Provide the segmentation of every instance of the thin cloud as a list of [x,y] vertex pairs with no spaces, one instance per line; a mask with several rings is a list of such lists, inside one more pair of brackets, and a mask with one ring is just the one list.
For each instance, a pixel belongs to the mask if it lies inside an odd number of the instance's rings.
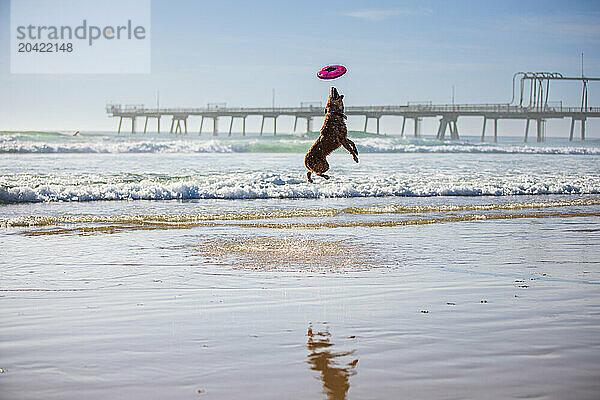
[[389,18],[397,16],[403,16],[426,15],[431,14],[431,9],[419,9],[415,10],[407,9],[389,9],[385,10],[377,9],[371,9],[369,10],[361,10],[349,12],[344,14],[345,15],[351,17],[360,19],[368,21],[378,21]]
[[587,40],[597,42],[600,40],[600,16],[592,14],[590,15],[576,15],[554,16],[539,16],[535,17],[531,16],[523,17],[519,17],[512,21],[507,25],[512,29],[527,29],[537,33],[569,40]]

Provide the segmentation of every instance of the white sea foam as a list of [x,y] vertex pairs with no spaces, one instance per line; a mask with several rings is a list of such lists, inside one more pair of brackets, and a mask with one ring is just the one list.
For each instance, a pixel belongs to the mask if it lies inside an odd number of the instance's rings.
[[9,153],[229,153],[235,151],[235,145],[214,141],[198,141],[194,142],[176,141],[159,141],[155,142],[149,141],[84,141],[67,143],[57,142],[29,142],[0,140],[0,152]]
[[310,184],[297,175],[254,172],[246,173],[232,173],[222,175],[166,179],[159,180],[146,176],[133,181],[116,178],[82,176],[78,178],[66,178],[30,176],[10,178],[4,177],[0,185],[0,202],[43,202],[66,201],[123,200],[216,199],[299,198],[344,197],[410,196],[487,196],[554,194],[600,194],[600,178],[592,176],[581,177],[564,175],[531,174],[515,177],[480,176],[469,179],[459,176],[416,176],[408,174],[376,175],[350,175]]

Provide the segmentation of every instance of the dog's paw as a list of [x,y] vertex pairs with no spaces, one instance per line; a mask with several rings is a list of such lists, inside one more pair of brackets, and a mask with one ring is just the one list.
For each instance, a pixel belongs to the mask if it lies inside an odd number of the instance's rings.
[[322,174],[320,176],[327,180],[331,179],[330,178],[328,175]]
[[356,163],[359,163],[359,160],[357,156],[355,155],[353,155],[353,158]]

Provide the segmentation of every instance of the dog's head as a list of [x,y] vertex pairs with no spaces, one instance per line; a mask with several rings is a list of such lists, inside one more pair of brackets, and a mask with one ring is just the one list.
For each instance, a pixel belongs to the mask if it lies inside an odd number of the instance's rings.
[[331,93],[328,100],[327,105],[327,109],[330,111],[338,111],[342,112],[344,111],[344,107],[343,100],[344,95],[339,95],[337,89],[334,87],[331,88]]

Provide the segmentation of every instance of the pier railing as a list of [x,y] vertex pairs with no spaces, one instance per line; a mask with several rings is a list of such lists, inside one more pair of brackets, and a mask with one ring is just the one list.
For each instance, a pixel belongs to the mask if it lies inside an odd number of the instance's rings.
[[[600,107],[590,107],[583,109],[579,107],[549,106],[543,108],[537,107],[528,107],[505,104],[410,104],[404,105],[360,106],[349,106],[345,108],[345,113],[377,113],[400,112],[457,113],[514,113],[519,114],[529,112],[572,113],[600,113]],[[285,107],[218,107],[186,108],[182,107],[162,108],[151,108],[141,104],[137,105],[108,104],[105,111],[113,116],[135,113],[142,117],[146,114],[161,114],[165,115],[180,114],[198,115],[219,113],[224,114],[236,113],[247,114],[257,114],[269,113],[288,114],[312,112],[318,114],[324,113],[324,108],[317,106]]]

